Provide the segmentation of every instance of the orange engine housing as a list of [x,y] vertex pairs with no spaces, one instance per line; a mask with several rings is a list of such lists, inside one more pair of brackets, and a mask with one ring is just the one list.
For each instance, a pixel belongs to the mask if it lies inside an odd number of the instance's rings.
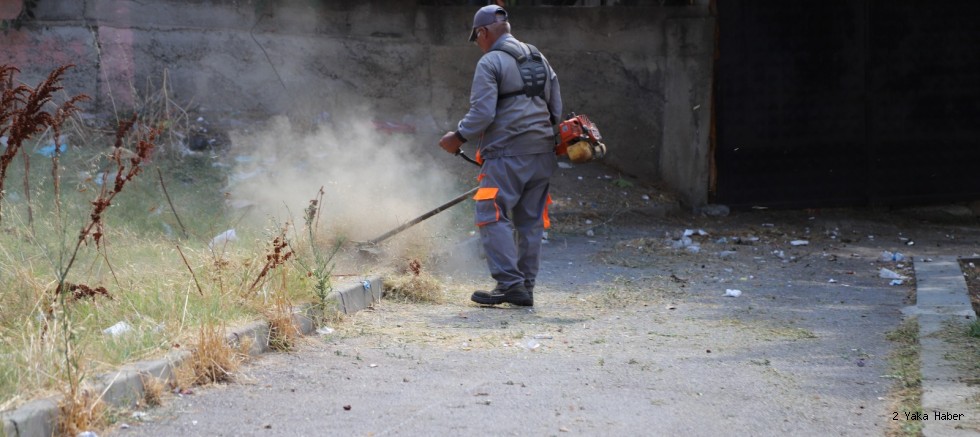
[[573,162],[585,162],[601,158],[605,155],[606,147],[601,141],[602,137],[596,125],[585,115],[577,115],[573,114],[559,124],[556,147],[555,151],[557,155],[568,155]]

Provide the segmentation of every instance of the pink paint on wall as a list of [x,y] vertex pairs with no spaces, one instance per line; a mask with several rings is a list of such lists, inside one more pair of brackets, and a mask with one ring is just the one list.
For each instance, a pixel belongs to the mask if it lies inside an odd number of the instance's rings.
[[55,33],[19,31],[10,29],[5,33],[0,33],[0,60],[0,64],[12,65],[19,68],[23,71],[42,69],[49,70],[62,65],[68,64],[81,65],[90,61],[86,59],[88,41],[74,40]]
[[21,12],[23,5],[23,0],[0,0],[0,20],[10,20],[18,17]]
[[[132,29],[101,26],[98,35],[101,52],[101,68],[100,77],[103,86],[102,93],[110,96],[117,106],[132,108],[136,99],[134,95],[135,79],[135,62],[133,50],[135,35]],[[112,10],[113,21],[117,23],[128,23],[130,14],[129,5],[125,2],[118,2]]]

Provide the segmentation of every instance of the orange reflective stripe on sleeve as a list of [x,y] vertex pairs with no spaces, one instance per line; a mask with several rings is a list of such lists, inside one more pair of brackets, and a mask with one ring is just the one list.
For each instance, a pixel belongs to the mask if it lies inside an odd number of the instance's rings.
[[552,202],[550,194],[547,194],[546,200],[543,212],[543,229],[549,229],[551,224],[550,219],[548,212],[548,207]]

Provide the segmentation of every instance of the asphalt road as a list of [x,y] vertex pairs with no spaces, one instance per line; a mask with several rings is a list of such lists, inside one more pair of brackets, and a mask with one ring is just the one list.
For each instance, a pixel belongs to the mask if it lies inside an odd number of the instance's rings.
[[[918,259],[944,254],[957,255],[980,247],[976,225],[841,210],[816,212],[749,212],[721,218],[679,217],[666,219],[623,214],[597,225],[580,219],[563,227],[547,244],[533,309],[480,307],[467,301],[473,287],[486,286],[481,265],[471,262],[441,266],[449,300],[439,305],[386,301],[337,325],[333,334],[311,337],[293,352],[266,354],[243,368],[234,384],[197,388],[192,396],[172,397],[140,418],[122,416],[125,427],[108,432],[114,436],[525,435],[883,435],[894,415],[887,358],[894,345],[884,337],[898,326],[914,286],[907,278],[900,286],[880,276],[882,268],[910,276],[910,262],[881,260],[884,249]],[[695,231],[690,245],[679,239],[686,228]],[[725,296],[727,290],[740,290],[738,297]]]

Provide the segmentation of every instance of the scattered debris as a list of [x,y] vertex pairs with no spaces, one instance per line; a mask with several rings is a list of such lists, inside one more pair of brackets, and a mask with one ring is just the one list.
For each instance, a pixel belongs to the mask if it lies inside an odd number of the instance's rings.
[[879,272],[879,277],[886,279],[906,279],[906,277],[894,271],[890,270],[886,268],[882,268]]
[[213,249],[217,246],[226,244],[227,242],[236,241],[237,239],[237,235],[235,229],[228,229],[220,234],[213,238],[209,244],[209,248]]
[[132,330],[132,326],[124,321],[120,321],[110,327],[103,330],[103,333],[110,336],[115,337],[128,333]]
[[703,206],[700,211],[703,215],[711,217],[722,217],[730,215],[730,209],[727,205],[713,204]]
[[881,261],[888,262],[895,262],[904,260],[904,255],[898,252],[892,252],[887,250],[882,252],[880,257]]
[[726,289],[725,294],[726,297],[737,297],[741,295],[742,294],[741,290],[735,289]]

